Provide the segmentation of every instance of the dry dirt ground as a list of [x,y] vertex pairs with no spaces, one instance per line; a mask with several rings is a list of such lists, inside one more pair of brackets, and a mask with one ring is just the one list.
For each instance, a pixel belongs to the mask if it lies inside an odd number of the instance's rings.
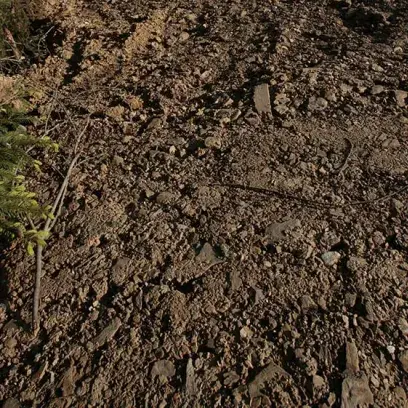
[[52,202],[72,157],[75,141],[90,116],[90,123],[81,143],[83,160],[73,174],[61,217],[45,252],[40,331],[36,338],[29,333],[34,263],[17,248],[8,251],[3,261],[0,327],[0,398],[7,407],[120,407],[407,407],[408,371],[408,227],[407,223],[408,171],[408,9],[406,0],[285,1],[251,0],[98,1],[52,0],[31,5],[32,30],[42,35],[49,54],[34,60],[23,78],[33,91],[31,99],[43,121],[36,129],[39,135],[46,132],[61,144],[61,154],[43,158],[46,172],[36,182],[43,202]]

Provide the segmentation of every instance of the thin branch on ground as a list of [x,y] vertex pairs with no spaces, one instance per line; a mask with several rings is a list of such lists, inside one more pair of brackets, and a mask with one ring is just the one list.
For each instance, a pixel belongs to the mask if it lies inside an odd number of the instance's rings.
[[[70,178],[73,171],[78,162],[80,156],[79,145],[89,125],[90,118],[89,116],[85,126],[77,139],[74,150],[75,155],[71,162],[57,196],[52,207],[51,213],[55,216],[53,218],[47,218],[42,232],[50,233],[54,226],[60,214],[67,190]],[[32,323],[32,328],[34,335],[37,335],[40,326],[39,311],[41,292],[41,284],[43,260],[42,261],[43,250],[43,246],[37,244],[36,259],[36,267],[35,282],[33,300]]]
[[406,191],[408,191],[408,185],[390,193],[377,198],[368,200],[356,201],[340,204],[330,204],[301,197],[295,195],[280,191],[271,189],[254,187],[237,184],[213,184],[210,186],[216,187],[220,187],[236,189],[258,193],[271,196],[273,195],[285,199],[291,199],[300,202],[309,207],[313,208],[328,209],[339,208],[344,208],[364,205],[377,203],[385,201],[393,197],[400,195]]

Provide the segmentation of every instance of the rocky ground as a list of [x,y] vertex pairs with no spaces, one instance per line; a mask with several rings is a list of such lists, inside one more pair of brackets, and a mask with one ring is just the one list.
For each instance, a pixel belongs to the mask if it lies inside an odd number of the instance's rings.
[[81,141],[82,159],[74,173],[57,228],[45,251],[40,333],[34,338],[28,331],[31,311],[34,260],[23,255],[19,247],[9,250],[3,261],[0,324],[0,398],[7,407],[369,407],[407,407],[408,371],[408,226],[407,222],[408,172],[408,11],[405,0],[285,1],[262,0],[118,1],[51,0],[31,5],[32,26],[49,52],[35,59],[23,78],[32,90],[31,100],[43,122],[35,128],[39,135],[47,133],[61,145],[61,155],[43,158],[46,171],[35,182],[44,202],[52,202],[72,158],[77,137],[91,118]]

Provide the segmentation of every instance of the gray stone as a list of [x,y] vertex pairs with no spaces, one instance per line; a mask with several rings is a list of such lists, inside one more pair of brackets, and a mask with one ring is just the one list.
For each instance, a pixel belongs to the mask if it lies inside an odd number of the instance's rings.
[[177,196],[174,194],[170,192],[165,191],[160,193],[159,193],[156,198],[156,202],[159,204],[166,205],[174,203],[177,199]]
[[359,370],[359,362],[358,351],[354,341],[350,342],[347,342],[346,349],[346,370],[354,374],[356,374]]
[[375,63],[372,64],[372,69],[376,72],[384,72],[384,68],[379,65]]
[[371,404],[374,404],[374,398],[369,386],[367,377],[363,375],[359,377],[352,375],[345,378],[342,384],[341,407],[344,408],[356,408],[364,406]]
[[131,259],[126,257],[122,257],[124,258],[119,258],[115,263],[112,268],[112,280],[115,284],[115,285],[119,286],[123,284],[128,276],[129,269],[131,264]]
[[403,107],[406,105],[405,101],[408,95],[408,94],[406,91],[400,90],[395,90],[394,93],[397,104],[399,107]]
[[174,365],[171,361],[165,360],[160,360],[156,362],[155,362],[152,369],[151,373],[153,378],[157,377],[166,378],[173,377],[176,373],[176,371]]
[[205,243],[196,258],[196,260],[200,263],[202,263],[210,265],[220,262],[221,260],[217,258],[212,246],[208,243]]
[[347,267],[351,272],[356,273],[360,272],[361,270],[367,266],[367,262],[364,258],[360,257],[350,257],[347,263]]
[[189,358],[186,368],[186,382],[185,384],[186,394],[190,396],[193,396],[197,394],[197,387],[195,379],[195,372],[192,360],[193,359]]
[[325,382],[324,378],[318,375],[314,375],[312,378],[313,388],[315,389],[319,389],[324,387],[325,383]]
[[247,326],[245,326],[241,328],[240,333],[240,337],[243,339],[250,339],[253,335],[253,331]]
[[371,93],[372,95],[376,95],[380,94],[384,92],[384,87],[380,85],[374,85],[371,89]]
[[268,226],[267,227],[265,232],[267,237],[269,238],[272,243],[277,242],[284,239],[285,238],[284,233],[285,232],[301,226],[301,224],[299,220],[295,219],[290,220],[279,223],[273,223]]
[[219,138],[215,137],[207,137],[204,142],[205,146],[208,148],[220,149],[222,146],[221,140]]
[[402,334],[407,338],[408,338],[408,321],[404,318],[400,318],[398,321],[398,326]]
[[407,374],[408,372],[408,350],[405,350],[405,351],[399,354],[398,358],[402,366],[402,367]]
[[115,155],[113,159],[114,164],[118,166],[123,165],[124,163],[124,158],[120,156],[116,155]]
[[321,97],[317,97],[313,96],[309,98],[308,105],[308,109],[312,111],[320,111],[325,110],[328,106],[328,101],[325,99]]
[[100,334],[94,339],[94,342],[95,346],[100,347],[113,338],[117,331],[120,327],[122,323],[120,319],[119,318],[115,318],[108,326],[104,328]]
[[258,113],[261,114],[272,114],[271,104],[270,99],[269,85],[265,83],[260,85],[256,86],[254,94],[254,99],[255,107]]
[[339,253],[335,251],[330,251],[321,255],[321,258],[326,266],[333,266],[337,264],[341,257],[340,253]]
[[301,305],[301,308],[304,313],[306,313],[317,310],[318,308],[317,304],[314,301],[310,296],[306,295],[304,295],[305,296],[302,296],[300,301]]
[[404,207],[404,203],[399,200],[395,199],[392,199],[391,202],[391,207],[394,212],[398,214],[403,211]]
[[345,294],[345,303],[348,308],[352,308],[355,306],[357,298],[357,294],[355,293],[349,293],[349,292]]

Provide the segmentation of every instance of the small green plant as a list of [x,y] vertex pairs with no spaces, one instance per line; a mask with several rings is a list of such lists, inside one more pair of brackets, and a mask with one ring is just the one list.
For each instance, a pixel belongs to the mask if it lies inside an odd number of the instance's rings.
[[44,147],[57,149],[57,145],[48,138],[37,138],[29,134],[24,126],[28,120],[24,113],[8,105],[0,107],[0,234],[11,238],[18,236],[25,240],[27,251],[32,255],[34,244],[44,245],[48,234],[42,231],[38,231],[34,228],[26,229],[26,225],[33,225],[35,221],[52,217],[49,206],[41,206],[38,202],[35,194],[27,189],[22,172],[30,168],[36,171],[40,171],[41,163],[26,152],[31,147]]

